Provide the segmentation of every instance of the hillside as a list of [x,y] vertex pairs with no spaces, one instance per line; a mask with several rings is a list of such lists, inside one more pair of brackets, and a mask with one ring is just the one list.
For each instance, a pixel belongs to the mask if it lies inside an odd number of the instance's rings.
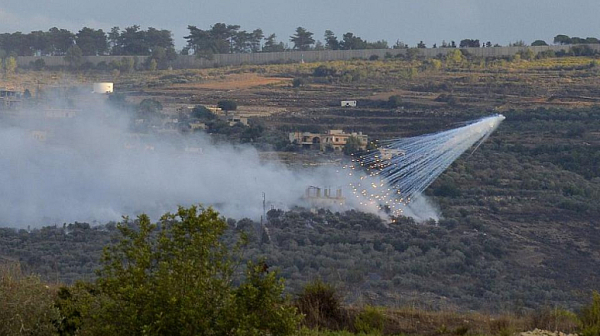
[[[416,224],[406,219],[395,225],[387,225],[377,217],[355,212],[338,214],[320,210],[317,214],[304,210],[269,213],[268,234],[256,231],[257,223],[238,219],[237,226],[254,234],[246,254],[253,259],[262,256],[288,280],[288,289],[294,293],[307,281],[320,278],[338,285],[348,302],[367,302],[380,305],[399,306],[407,304],[477,310],[509,310],[556,306],[575,308],[586,302],[589,290],[600,289],[600,220],[600,107],[598,99],[600,80],[598,59],[584,57],[485,60],[471,57],[454,64],[447,60],[440,64],[424,60],[380,60],[237,67],[192,71],[138,72],[114,77],[115,86],[127,93],[130,102],[152,97],[172,111],[183,105],[215,104],[222,99],[238,100],[241,110],[259,110],[266,113],[250,121],[266,129],[253,144],[274,147],[273,134],[285,138],[286,131],[341,129],[363,132],[380,139],[428,133],[447,129],[467,120],[501,111],[507,118],[497,131],[475,153],[466,153],[428,189],[427,194],[440,209],[443,219],[438,223]],[[111,241],[112,225],[93,227],[83,223],[28,231],[0,230],[0,257],[20,261],[30,271],[37,272],[50,281],[72,282],[82,278],[91,278],[103,246]],[[80,82],[66,74],[23,72],[21,85],[32,84],[38,76],[48,84],[62,81],[57,75]],[[341,99],[358,99],[358,108],[339,108]],[[84,74],[86,81],[107,78],[106,73],[91,72]],[[317,161],[321,155],[305,151],[302,156]],[[289,81],[301,77],[305,84],[294,88]],[[388,98],[397,95],[401,103],[390,107]]]

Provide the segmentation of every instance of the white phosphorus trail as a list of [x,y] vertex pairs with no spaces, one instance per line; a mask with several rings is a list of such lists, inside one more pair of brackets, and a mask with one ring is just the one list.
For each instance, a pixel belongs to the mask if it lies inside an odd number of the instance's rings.
[[480,144],[487,139],[505,118],[503,115],[495,115],[470,122],[461,127],[437,133],[407,138],[393,139],[380,143],[379,148],[354,159],[352,165],[345,167],[353,171],[358,172],[366,170],[366,174],[360,177],[360,182],[351,184],[355,197],[363,200],[360,205],[376,206],[381,210],[386,210],[392,215],[397,216],[403,214],[411,202],[417,199],[428,186],[436,179],[458,158],[466,151],[474,145],[476,150]]

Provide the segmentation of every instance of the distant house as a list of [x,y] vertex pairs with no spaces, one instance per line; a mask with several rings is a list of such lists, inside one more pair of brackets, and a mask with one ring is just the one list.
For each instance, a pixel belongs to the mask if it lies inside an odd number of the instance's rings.
[[73,118],[77,116],[80,111],[79,110],[69,109],[48,109],[44,111],[44,117],[50,119],[64,119]]
[[368,136],[360,132],[345,133],[343,130],[330,130],[325,134],[305,132],[297,132],[289,133],[289,141],[303,148],[319,149],[323,151],[330,147],[337,151],[341,151],[344,147],[350,137],[354,137],[358,139],[361,145],[360,148],[364,150],[368,143]]
[[341,101],[341,106],[344,107],[356,107],[357,105],[357,101],[355,100],[343,100],[345,101]]
[[246,126],[248,126],[248,118],[235,115],[229,115],[225,118],[229,125],[229,126],[233,126],[238,123],[240,123]]
[[4,89],[0,89],[0,110],[17,110],[22,102],[22,93],[19,91]]
[[305,190],[305,194],[302,199],[312,207],[320,207],[318,208],[327,207],[341,206],[345,205],[346,201],[342,194],[342,189],[337,189],[335,195],[333,195],[330,188],[326,188],[322,189],[318,187],[310,186]]
[[190,128],[192,131],[199,130],[206,130],[207,128],[206,124],[205,123],[197,122],[191,122],[193,123],[189,123]]

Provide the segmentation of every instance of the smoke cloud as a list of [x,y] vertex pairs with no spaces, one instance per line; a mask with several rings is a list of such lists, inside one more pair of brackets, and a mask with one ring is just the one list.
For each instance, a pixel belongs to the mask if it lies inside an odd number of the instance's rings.
[[[0,119],[0,227],[35,227],[79,221],[102,223],[145,213],[156,219],[165,212],[174,211],[176,207],[197,204],[214,207],[227,217],[259,219],[263,212],[263,192],[266,196],[267,208],[289,209],[294,206],[308,206],[303,197],[308,186],[341,188],[346,199],[346,205],[326,203],[320,205],[342,211],[352,208],[385,216],[378,206],[355,197],[350,186],[359,182],[361,177],[332,165],[315,168],[293,168],[277,161],[266,161],[261,159],[257,150],[252,146],[215,143],[209,135],[198,133],[184,135],[175,131],[149,134],[131,133],[130,128],[131,121],[126,112],[113,109],[101,100],[87,98],[84,108],[80,108],[75,116],[66,117],[60,112],[44,109],[21,111],[12,116],[3,115]],[[405,214],[420,221],[438,217],[437,212],[426,199],[420,198],[406,207]]]
[[259,218],[262,213],[262,192],[274,207],[286,208],[300,203],[306,186],[344,185],[334,168],[326,169],[294,170],[280,163],[262,161],[254,147],[214,144],[207,135],[138,135],[128,132],[126,118],[117,117],[119,113],[107,113],[95,110],[82,113],[76,117],[57,120],[45,119],[43,110],[24,113],[29,116],[3,120],[0,130],[0,226],[36,226],[76,221],[101,222],[120,219],[124,215],[133,215],[143,212],[156,217],[181,205],[201,204],[214,206],[226,216]]

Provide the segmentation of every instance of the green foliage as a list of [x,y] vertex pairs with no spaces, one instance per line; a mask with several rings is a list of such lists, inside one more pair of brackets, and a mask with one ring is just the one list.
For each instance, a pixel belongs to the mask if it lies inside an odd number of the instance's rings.
[[595,291],[594,291],[592,295],[592,302],[583,308],[580,313],[579,316],[581,323],[581,330],[580,335],[585,336],[600,336],[600,293]]
[[153,224],[146,215],[140,215],[134,223],[128,219],[117,225],[121,237],[117,243],[105,249],[96,285],[76,286],[71,289],[61,289],[57,305],[65,318],[60,326],[65,334],[83,333],[121,335],[151,335],[167,333],[171,335],[289,335],[295,332],[299,319],[295,309],[289,305],[282,295],[284,283],[264,263],[248,264],[245,278],[239,286],[233,288],[234,272],[238,264],[237,254],[241,246],[237,244],[233,249],[223,243],[222,237],[228,226],[216,211],[193,206],[189,208],[181,208],[174,214],[165,214],[158,224]]
[[11,75],[15,73],[17,67],[17,63],[15,58],[13,57],[8,57],[4,59],[3,64],[4,71],[6,75]]
[[305,316],[304,323],[312,328],[320,327],[324,328],[333,329],[339,328],[343,319],[341,303],[340,299],[334,287],[319,280],[316,280],[304,286],[301,292],[296,296],[295,304],[299,311]]
[[305,79],[300,77],[297,77],[293,79],[292,84],[293,87],[296,88],[303,86],[306,84],[306,80]]
[[506,317],[501,317],[490,321],[489,326],[491,335],[498,336],[513,336],[515,331],[512,325],[510,320]]
[[445,57],[446,63],[448,66],[452,66],[459,67],[463,65],[465,63],[466,59],[461,51],[457,49],[453,49],[449,51],[448,52]]
[[[284,284],[283,280],[278,278],[276,272],[269,272],[267,264],[263,261],[256,264],[248,263],[245,281],[237,288],[233,290],[233,299],[227,312],[227,325],[234,330],[234,334],[243,335],[292,335],[296,333],[297,327],[302,317],[296,313],[296,308],[287,304],[283,296]],[[224,331],[231,330],[225,327]]]
[[20,265],[11,263],[7,264],[0,264],[0,335],[53,335],[57,332],[53,322],[59,320],[59,313],[58,309],[54,307],[54,292],[36,276],[23,274]]
[[44,69],[46,65],[44,60],[40,58],[38,60],[37,58],[34,62],[30,63],[33,69],[37,71],[40,71]]
[[156,71],[157,69],[157,61],[154,59],[150,59],[150,61],[148,63],[147,69],[150,71]]
[[217,107],[220,108],[225,111],[235,111],[237,108],[237,102],[233,100],[222,100],[217,103]]
[[135,62],[133,58],[131,57],[122,57],[120,63],[120,71],[125,73],[132,72],[135,68]]
[[536,40],[530,45],[533,46],[548,46],[548,45],[545,41],[541,40]]
[[137,111],[137,118],[146,119],[154,119],[159,118],[162,116],[161,112],[163,108],[162,104],[159,101],[152,98],[147,98],[142,100],[138,106]]
[[207,121],[208,120],[212,120],[216,119],[217,116],[210,110],[204,106],[202,105],[196,105],[192,111],[192,117],[198,119]]
[[518,54],[519,56],[520,54],[521,59],[531,61],[529,60],[533,60],[535,58],[535,54],[532,49],[528,48],[527,49],[519,51]]
[[384,325],[385,321],[385,317],[381,309],[379,308],[367,305],[356,315],[354,322],[354,328],[360,333],[370,333],[379,334],[383,332]]
[[409,60],[415,60],[419,57],[420,53],[419,48],[410,48],[406,50],[406,59]]
[[294,44],[294,49],[303,51],[305,50],[309,50],[310,48],[315,42],[314,38],[311,36],[315,35],[302,27],[297,27],[294,35],[290,37],[290,41]]
[[330,67],[326,66],[328,65],[320,65],[314,69],[313,74],[314,77],[324,77],[335,76],[337,72],[336,68]]
[[397,108],[402,106],[403,102],[402,97],[398,95],[393,95],[388,98],[388,100],[387,105],[391,108]]
[[353,136],[349,136],[351,137],[348,137],[346,142],[343,148],[343,153],[347,155],[350,155],[355,153],[361,150],[361,146],[363,145],[361,141],[358,137]]
[[91,56],[102,55],[108,51],[108,46],[107,37],[103,30],[101,29],[96,30],[88,27],[83,27],[75,36],[76,45],[81,48],[83,56]]
[[81,49],[76,45],[69,47],[64,57],[65,61],[68,63],[69,67],[76,69],[83,63],[83,54]]

